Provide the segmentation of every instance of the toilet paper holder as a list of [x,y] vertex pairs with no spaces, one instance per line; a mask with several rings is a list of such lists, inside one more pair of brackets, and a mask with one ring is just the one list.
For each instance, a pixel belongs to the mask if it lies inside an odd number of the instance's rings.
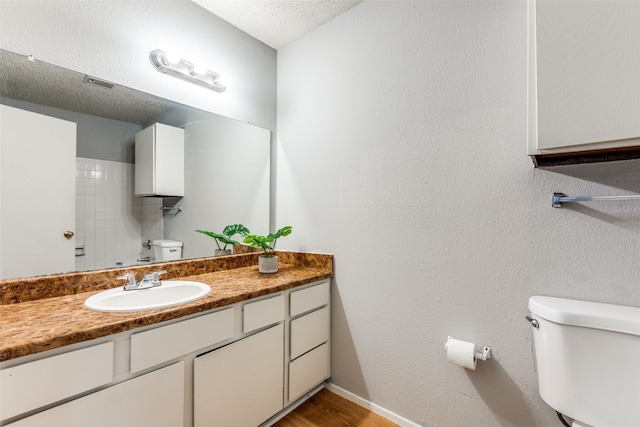
[[[492,347],[484,345],[480,350],[475,350],[474,352],[474,356],[476,360],[480,360],[485,361],[491,358],[491,348]],[[453,337],[449,336],[447,338],[447,342],[443,348],[448,349],[448,341],[454,339]],[[476,344],[476,348],[478,347]]]

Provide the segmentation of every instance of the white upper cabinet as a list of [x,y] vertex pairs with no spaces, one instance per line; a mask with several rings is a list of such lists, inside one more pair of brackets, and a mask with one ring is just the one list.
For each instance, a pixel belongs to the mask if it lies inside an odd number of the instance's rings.
[[640,31],[640,2],[630,1],[541,1],[529,0],[529,154],[533,156],[600,151],[617,151],[631,153],[628,147],[640,147]]
[[135,134],[135,196],[160,196],[173,197],[184,196],[184,129],[156,123]]

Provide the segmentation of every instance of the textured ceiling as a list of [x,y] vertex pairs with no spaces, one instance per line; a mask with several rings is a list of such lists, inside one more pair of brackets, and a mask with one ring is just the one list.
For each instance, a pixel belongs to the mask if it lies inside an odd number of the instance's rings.
[[145,124],[158,115],[176,107],[175,103],[121,86],[115,85],[110,89],[88,84],[83,82],[85,75],[40,61],[29,61],[27,57],[0,49],[0,96],[63,109],[134,123]]
[[362,0],[214,0],[191,0],[204,8],[269,46],[275,49],[282,47],[299,36],[321,25],[361,2]]

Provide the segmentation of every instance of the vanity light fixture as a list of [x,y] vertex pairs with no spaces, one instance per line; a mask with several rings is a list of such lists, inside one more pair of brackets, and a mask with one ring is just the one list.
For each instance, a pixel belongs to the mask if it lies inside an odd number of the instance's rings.
[[170,56],[164,51],[157,49],[150,52],[150,61],[158,71],[184,80],[198,85],[221,93],[225,91],[226,87],[220,83],[219,79],[220,75],[209,70],[203,69],[202,70],[193,63],[178,57],[174,58]]

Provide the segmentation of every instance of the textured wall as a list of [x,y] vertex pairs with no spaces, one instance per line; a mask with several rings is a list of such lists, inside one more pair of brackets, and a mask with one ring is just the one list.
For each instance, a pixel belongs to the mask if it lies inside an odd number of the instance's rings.
[[[334,253],[332,382],[381,406],[426,426],[558,426],[552,411],[538,396],[531,349],[531,331],[525,319],[528,297],[536,294],[640,305],[638,244],[640,204],[633,202],[604,203],[554,209],[550,205],[554,190],[576,195],[640,192],[637,163],[556,169],[562,173],[534,169],[526,153],[526,2],[439,1],[411,2],[366,1],[278,51],[278,126],[276,226],[292,224],[295,232],[281,242],[281,248]],[[472,373],[447,363],[443,346],[448,335],[493,346],[495,357]]]
[[[190,1],[184,0],[162,1],[84,1],[0,0],[0,48],[22,54],[32,54],[38,59],[202,109],[255,124],[270,129],[275,129],[275,104],[276,52]],[[185,58],[194,61],[199,60],[218,73],[228,89],[222,95],[156,72],[148,58],[149,52],[157,48],[178,52]]]

